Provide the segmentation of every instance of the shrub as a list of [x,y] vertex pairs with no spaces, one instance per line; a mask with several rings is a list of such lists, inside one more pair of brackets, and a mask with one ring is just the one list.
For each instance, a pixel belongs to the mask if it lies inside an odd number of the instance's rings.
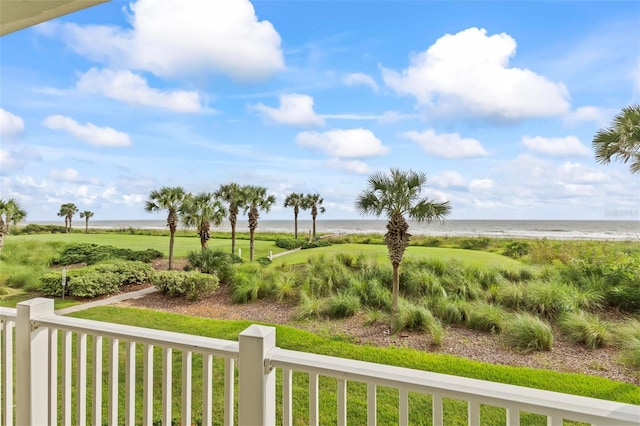
[[197,270],[203,273],[216,275],[222,283],[229,283],[233,280],[234,272],[232,265],[244,262],[239,256],[219,250],[208,249],[202,250],[192,251],[188,253],[187,258],[188,263],[185,270]]
[[152,280],[154,272],[153,268],[149,265],[140,261],[125,261],[119,260],[111,263],[106,263],[98,264],[90,268],[91,269],[99,273],[114,273],[120,276],[120,285],[133,285],[146,283]]
[[592,349],[603,347],[611,342],[611,336],[610,325],[595,315],[583,312],[572,312],[562,315],[558,322],[560,329],[575,343],[580,343]]
[[306,249],[323,247],[327,247],[331,245],[331,242],[326,239],[317,239],[319,240],[305,242],[301,245],[301,249]]
[[529,284],[525,287],[524,300],[524,305],[527,310],[548,319],[552,319],[565,312],[573,311],[576,307],[572,297],[574,292],[572,287],[562,283],[537,281]]
[[448,300],[444,299],[436,303],[433,308],[433,311],[435,315],[447,324],[460,324],[465,322],[468,314],[469,302],[457,300]]
[[276,246],[287,250],[293,250],[299,248],[303,245],[304,241],[292,238],[282,238],[276,240],[275,243]]
[[469,328],[486,332],[491,332],[495,333],[500,331],[506,316],[505,312],[501,307],[483,302],[475,302],[469,304],[466,319],[466,323]]
[[521,284],[513,283],[508,283],[508,284],[501,286],[497,291],[496,297],[499,303],[503,306],[513,309],[517,310],[524,307],[525,301],[525,286]]
[[[44,295],[49,296],[58,297],[62,296],[62,276],[61,272],[51,272],[44,274],[39,278],[41,289]],[[67,286],[66,290],[66,294],[69,294],[69,289]]]
[[393,329],[395,333],[404,330],[428,330],[431,323],[436,321],[429,309],[423,306],[418,306],[410,303],[402,299],[401,301],[398,312],[393,320]]
[[524,313],[520,313],[512,316],[505,321],[502,331],[503,339],[506,345],[523,352],[551,350],[553,343],[553,334],[550,326],[540,319],[532,315]]
[[114,272],[108,272],[93,271],[74,277],[72,281],[71,294],[76,297],[89,298],[116,293],[119,289],[121,284],[121,275]]
[[379,280],[373,279],[368,279],[356,278],[351,280],[349,287],[351,291],[359,297],[362,304],[370,308],[386,311],[390,311],[392,306],[392,297],[391,292],[380,283]]
[[320,317],[324,311],[324,307],[326,304],[326,300],[312,297],[303,292],[301,294],[301,298],[300,303],[296,309],[295,316],[297,320],[316,318]]
[[429,270],[419,269],[414,266],[407,269],[402,273],[400,283],[403,294],[407,297],[412,297],[416,298],[427,297],[434,299],[439,299],[448,297],[446,291],[440,282],[439,277]]
[[630,366],[640,369],[640,321],[636,320],[629,320],[617,329],[615,333],[617,342],[615,343],[623,349],[623,361]]
[[528,254],[529,250],[529,245],[527,242],[517,241],[507,243],[503,252],[504,255],[510,257],[518,259]]
[[268,257],[259,257],[261,258],[257,258],[256,261],[257,263],[264,267],[269,266],[272,262],[272,260]]
[[159,250],[149,249],[141,251],[119,248],[112,246],[87,243],[80,243],[67,246],[58,258],[53,261],[54,264],[65,265],[84,263],[89,265],[111,259],[118,259],[149,262],[154,259],[162,257],[162,253]]
[[326,311],[327,315],[333,318],[344,318],[353,316],[360,310],[360,299],[354,295],[346,293],[339,293],[328,300]]
[[489,247],[491,240],[485,237],[478,237],[476,238],[469,238],[463,239],[460,243],[460,248],[464,249],[477,250],[483,250]]
[[154,274],[153,283],[164,293],[174,296],[183,296],[192,300],[197,300],[201,298],[215,293],[219,286],[219,281],[216,276],[193,271],[159,271]]

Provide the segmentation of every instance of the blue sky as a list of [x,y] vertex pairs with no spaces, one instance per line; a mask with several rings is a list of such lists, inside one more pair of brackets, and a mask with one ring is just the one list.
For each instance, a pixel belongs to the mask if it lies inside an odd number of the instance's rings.
[[405,1],[140,0],[133,2],[114,1],[0,38],[0,197],[17,199],[29,214],[29,220],[55,220],[61,203],[71,202],[95,213],[94,220],[157,219],[142,209],[149,192],[162,186],[182,186],[190,192],[213,191],[226,182],[267,186],[278,202],[264,219],[288,219],[293,213],[281,206],[289,192],[319,192],[325,199],[326,219],[355,219],[354,197],[365,188],[368,174],[393,167],[423,171],[428,177],[427,197],[452,202],[452,219],[637,219],[640,207],[639,176],[631,174],[625,164],[596,165],[592,157],[591,138],[623,107],[640,101],[640,1],[445,2]]

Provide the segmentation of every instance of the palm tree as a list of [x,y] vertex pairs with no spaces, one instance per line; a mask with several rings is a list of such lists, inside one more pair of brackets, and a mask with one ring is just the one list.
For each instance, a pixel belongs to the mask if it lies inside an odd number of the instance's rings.
[[267,189],[263,187],[253,186],[247,186],[243,188],[242,201],[245,215],[248,211],[248,218],[250,233],[250,261],[253,261],[254,257],[254,244],[255,230],[257,229],[260,209],[261,210],[268,212],[273,204],[276,202],[275,196],[271,195],[267,195]]
[[601,129],[597,132],[592,142],[595,153],[596,161],[602,164],[606,164],[610,163],[611,159],[620,160],[624,163],[630,162],[630,169],[631,173],[640,173],[640,105],[632,105],[622,109],[614,118],[612,124],[609,128]]
[[293,207],[294,211],[294,236],[297,240],[298,236],[298,215],[301,208],[306,209],[304,202],[305,198],[304,194],[300,193],[294,193],[289,194],[286,198],[284,203],[284,207]]
[[449,202],[435,202],[421,197],[421,193],[426,184],[426,174],[410,171],[391,169],[389,174],[377,171],[368,178],[368,188],[357,196],[355,207],[361,215],[374,215],[378,217],[384,213],[388,220],[385,241],[393,270],[393,299],[392,310],[395,315],[398,311],[399,283],[399,267],[401,263],[411,235],[407,232],[409,227],[405,217],[418,222],[430,222],[434,220],[442,220],[450,213],[451,209]]
[[85,234],[88,233],[88,227],[89,219],[94,216],[94,213],[90,211],[82,211],[84,212],[80,212],[80,218],[84,218],[85,220]]
[[319,213],[325,213],[326,209],[322,205],[323,201],[324,201],[320,194],[317,193],[313,194],[307,194],[304,200],[303,209],[310,209],[312,217],[312,237],[314,241],[316,237],[316,219]]
[[163,187],[159,190],[154,190],[150,193],[149,198],[145,204],[145,212],[158,212],[161,210],[168,210],[167,221],[167,225],[170,231],[169,258],[168,270],[171,270],[173,262],[174,235],[178,224],[178,211],[184,200],[187,195],[182,187]]
[[10,224],[16,225],[27,217],[27,213],[19,204],[16,200],[12,198],[3,203],[3,207],[0,215],[4,214],[4,223],[5,233],[9,234],[10,228]]
[[204,192],[194,196],[190,194],[186,197],[179,210],[180,215],[185,226],[190,227],[196,227],[200,240],[202,250],[205,250],[207,243],[210,238],[209,232],[212,222],[215,227],[221,225],[224,219],[226,212],[222,203],[217,199],[213,193],[208,193]]
[[75,214],[79,210],[77,206],[73,203],[66,203],[61,205],[60,210],[57,215],[65,218],[65,232],[70,232],[72,228],[72,219]]
[[232,240],[231,253],[235,255],[236,237],[236,231],[237,217],[239,213],[239,210],[242,204],[242,194],[243,188],[236,183],[229,183],[220,186],[220,188],[216,191],[215,196],[227,205],[228,209],[228,218],[231,225],[231,238]]

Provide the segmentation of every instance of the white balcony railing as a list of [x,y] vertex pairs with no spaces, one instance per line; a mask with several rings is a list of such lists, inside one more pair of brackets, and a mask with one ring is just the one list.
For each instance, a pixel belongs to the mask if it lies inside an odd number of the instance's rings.
[[[201,415],[203,425],[218,423],[233,426],[236,406],[239,425],[272,425],[276,423],[276,406],[281,407],[283,425],[295,423],[292,409],[295,398],[292,382],[293,372],[308,375],[309,424],[319,424],[319,377],[335,378],[337,385],[337,424],[350,424],[347,415],[347,382],[365,383],[367,391],[367,423],[375,426],[377,414],[377,387],[398,389],[398,424],[409,424],[409,414],[420,417],[420,413],[412,412],[410,393],[431,395],[431,423],[435,425],[447,424],[443,406],[443,397],[467,402],[468,425],[483,424],[480,405],[506,408],[506,425],[520,425],[520,413],[533,413],[546,416],[548,425],[562,425],[565,419],[599,425],[640,425],[640,406],[632,405],[383,365],[281,349],[275,346],[275,328],[253,325],[241,333],[237,342],[61,316],[53,314],[53,300],[35,299],[18,304],[17,309],[0,308],[1,334],[0,423],[10,425],[17,425],[76,424],[153,424],[154,383],[160,383],[162,424],[169,425],[176,416],[184,426],[192,423],[193,415]],[[181,352],[180,413],[172,413],[174,384],[172,372],[174,350]],[[200,373],[202,378],[202,413],[192,413],[192,378]],[[212,366],[215,358],[220,358],[224,365],[221,383],[215,383]],[[154,347],[159,347],[163,355],[158,377],[154,377]],[[214,387],[223,391],[223,405],[215,409],[212,404]],[[276,398],[276,372],[280,368],[282,375],[282,395]],[[202,371],[192,371],[193,357],[201,357]],[[136,411],[136,393],[142,394],[141,413]],[[107,385],[103,390],[103,372],[108,376]],[[237,369],[238,392],[234,390]],[[118,385],[124,373],[124,387]],[[139,357],[142,365],[141,378],[139,374]],[[15,328],[15,352],[13,345]]]

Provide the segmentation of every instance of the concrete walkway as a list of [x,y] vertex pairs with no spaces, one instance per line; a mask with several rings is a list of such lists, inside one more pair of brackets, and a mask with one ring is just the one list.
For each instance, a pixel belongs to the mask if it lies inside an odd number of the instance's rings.
[[125,293],[110,297],[86,303],[83,303],[62,309],[56,310],[55,313],[59,315],[64,315],[99,306],[104,306],[131,299],[137,299],[159,291],[156,287],[148,287],[141,290]]

